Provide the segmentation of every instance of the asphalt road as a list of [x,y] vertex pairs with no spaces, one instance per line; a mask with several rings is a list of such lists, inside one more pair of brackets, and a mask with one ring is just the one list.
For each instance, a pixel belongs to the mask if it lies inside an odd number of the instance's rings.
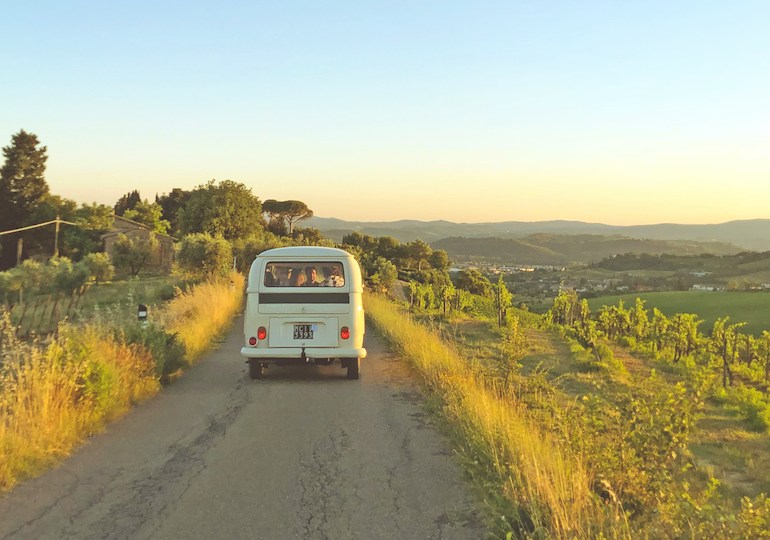
[[269,368],[265,380],[249,381],[246,367],[239,356],[241,324],[238,320],[226,341],[171,386],[92,439],[58,467],[0,497],[0,538],[214,539],[218,538],[401,539],[477,539],[487,536],[481,521],[481,504],[466,481],[446,441],[436,433],[422,403],[422,396],[402,364],[370,330],[365,342],[369,355],[362,363],[362,379],[348,382],[341,367]]

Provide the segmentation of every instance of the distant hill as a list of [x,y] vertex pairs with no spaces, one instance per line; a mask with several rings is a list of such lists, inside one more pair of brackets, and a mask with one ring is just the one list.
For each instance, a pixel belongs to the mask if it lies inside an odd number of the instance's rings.
[[317,228],[330,237],[341,241],[342,235],[355,231],[376,236],[391,236],[404,242],[420,239],[430,243],[450,237],[485,238],[522,238],[533,234],[544,233],[559,235],[591,235],[620,236],[639,239],[660,240],[683,240],[701,242],[719,242],[731,244],[745,250],[770,251],[770,219],[732,221],[720,224],[667,224],[620,226],[575,221],[507,222],[472,223],[457,223],[446,221],[429,221],[405,220],[389,222],[355,222],[329,218],[313,217],[302,224]]
[[731,255],[741,251],[738,247],[723,242],[704,242],[673,240],[660,240],[638,239],[620,236],[588,235],[569,235],[540,233],[520,238],[474,238],[452,237],[432,242],[432,248],[445,250],[453,260],[484,259],[490,261],[511,262],[525,264],[565,265],[571,263],[587,263],[596,262],[616,254],[631,253],[694,255],[706,253],[718,255]]

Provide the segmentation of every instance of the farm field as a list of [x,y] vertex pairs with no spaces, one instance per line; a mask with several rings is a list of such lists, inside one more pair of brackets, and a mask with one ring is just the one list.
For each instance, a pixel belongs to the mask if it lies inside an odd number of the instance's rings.
[[765,330],[770,330],[770,293],[762,292],[704,291],[674,291],[669,292],[634,293],[621,295],[611,295],[587,299],[591,310],[595,311],[606,305],[617,305],[621,298],[627,307],[632,306],[637,296],[645,301],[647,309],[657,308],[669,317],[677,313],[695,313],[705,322],[699,327],[702,332],[708,333],[716,320],[721,317],[729,316],[732,322],[747,322],[742,331],[758,335]]

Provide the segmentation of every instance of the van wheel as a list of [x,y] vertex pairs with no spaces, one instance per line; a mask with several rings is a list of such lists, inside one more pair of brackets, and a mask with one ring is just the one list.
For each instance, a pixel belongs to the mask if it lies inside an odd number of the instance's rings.
[[351,380],[355,380],[360,378],[360,358],[348,358],[347,361],[347,379]]
[[264,372],[264,368],[263,364],[259,362],[255,359],[249,359],[249,377],[253,380],[255,380],[263,378]]

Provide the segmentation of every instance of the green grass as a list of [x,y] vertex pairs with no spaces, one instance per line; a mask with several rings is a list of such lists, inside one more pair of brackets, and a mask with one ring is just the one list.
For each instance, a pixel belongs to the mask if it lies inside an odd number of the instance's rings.
[[91,284],[75,306],[68,312],[72,296],[62,294],[56,306],[56,313],[52,316],[54,297],[45,294],[37,295],[28,290],[25,296],[26,312],[19,303],[14,307],[12,318],[18,324],[24,310],[24,317],[20,326],[20,335],[27,335],[31,333],[44,334],[54,330],[60,321],[65,317],[74,320],[87,320],[93,318],[97,312],[108,313],[110,318],[118,317],[127,320],[136,318],[139,303],[154,306],[169,300],[174,296],[174,286],[180,282],[177,278],[169,276],[145,276],[147,277],[122,279],[98,284]]
[[717,318],[729,316],[732,322],[747,322],[744,331],[757,335],[764,330],[770,330],[770,292],[694,291],[668,292],[634,293],[630,294],[606,296],[588,299],[591,310],[595,311],[606,305],[617,305],[619,300],[623,300],[627,308],[633,305],[636,297],[646,301],[645,307],[649,310],[656,307],[668,317],[678,313],[695,313],[705,322],[699,327],[702,332],[709,333]]

